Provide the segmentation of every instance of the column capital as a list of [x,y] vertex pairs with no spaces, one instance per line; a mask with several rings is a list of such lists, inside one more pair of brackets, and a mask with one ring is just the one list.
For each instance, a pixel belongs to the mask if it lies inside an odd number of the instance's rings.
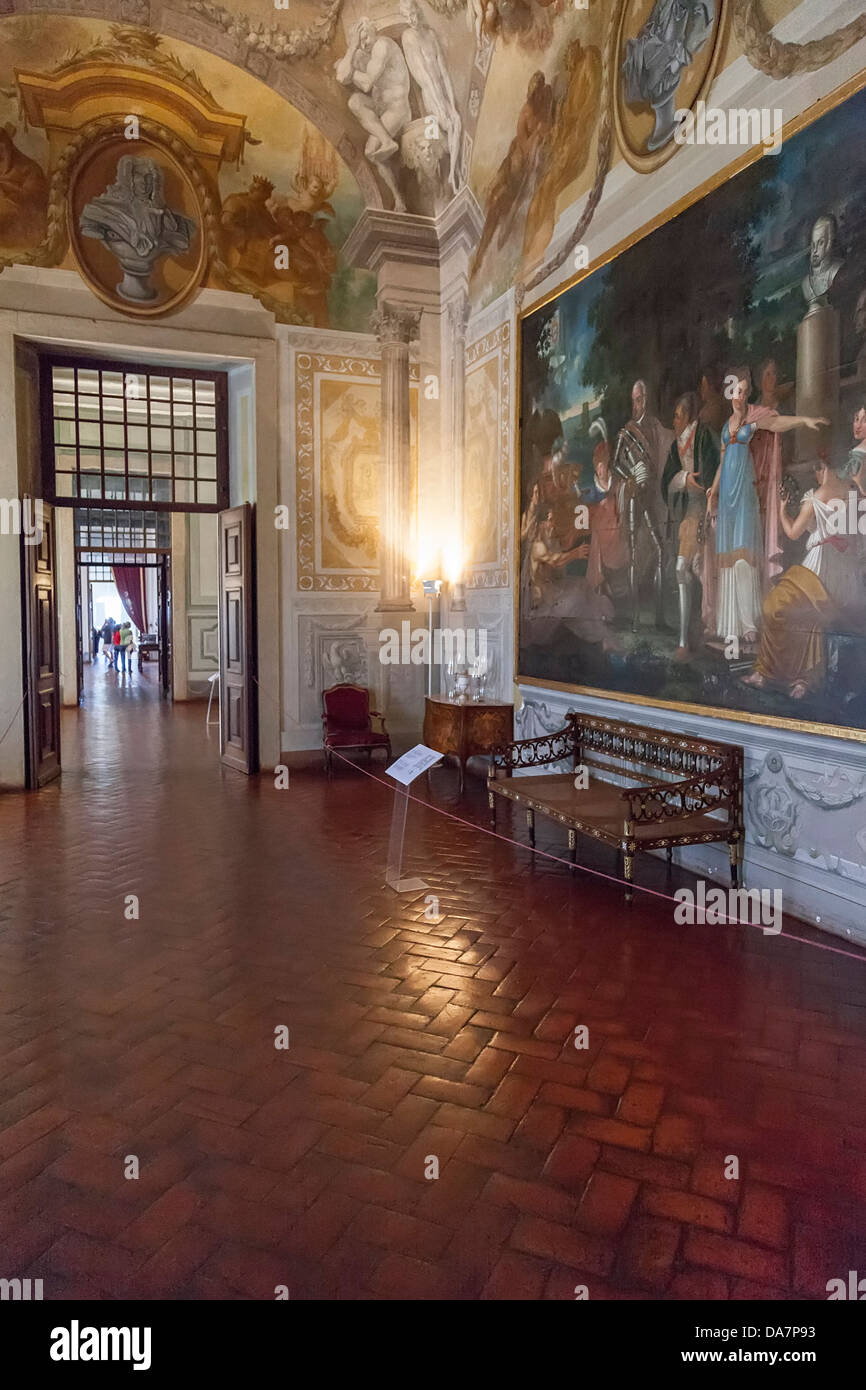
[[421,309],[385,301],[379,305],[372,317],[372,326],[382,346],[404,344],[410,344],[417,341],[419,334]]

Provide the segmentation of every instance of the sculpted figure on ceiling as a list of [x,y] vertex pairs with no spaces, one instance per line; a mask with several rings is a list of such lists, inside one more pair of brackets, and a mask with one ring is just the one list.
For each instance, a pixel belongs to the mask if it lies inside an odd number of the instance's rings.
[[627,42],[622,74],[627,100],[632,103],[647,103],[653,108],[656,124],[646,146],[648,152],[660,148],[670,140],[674,127],[676,94],[683,73],[713,34],[716,16],[715,0],[657,0],[652,12],[636,38]]
[[[462,123],[442,41],[427,20],[419,0],[400,0],[400,13],[407,22],[399,41],[377,30],[373,21],[365,16],[353,27],[346,54],[335,66],[336,79],[344,86],[354,88],[348,100],[349,109],[369,136],[364,152],[391,192],[395,211],[405,211],[406,205],[401,183],[402,167],[412,169],[428,183],[440,181],[439,162],[447,154],[449,186],[453,194],[459,192]],[[421,116],[414,119],[410,98],[414,80]]]
[[150,283],[150,277],[159,258],[186,253],[198,229],[194,221],[179,211],[167,206],[163,188],[163,171],[154,159],[124,155],[118,163],[114,182],[84,207],[79,221],[82,235],[101,241],[117,260],[123,272],[123,278],[117,287],[117,293],[125,300],[146,302],[156,299],[157,292]]
[[348,100],[349,108],[368,135],[365,150],[366,158],[374,164],[392,194],[396,211],[406,211],[393,166],[394,157],[399,151],[398,137],[412,119],[409,101],[410,76],[402,50],[392,38],[377,32],[375,23],[363,16],[354,27],[346,54],[335,66],[335,76],[342,85],[354,88]]
[[459,166],[461,123],[451,79],[442,45],[437,34],[426,21],[418,0],[401,0],[400,12],[409,23],[400,40],[409,71],[420,89],[425,115],[434,117],[446,140],[449,159],[449,180],[455,195],[459,189]]

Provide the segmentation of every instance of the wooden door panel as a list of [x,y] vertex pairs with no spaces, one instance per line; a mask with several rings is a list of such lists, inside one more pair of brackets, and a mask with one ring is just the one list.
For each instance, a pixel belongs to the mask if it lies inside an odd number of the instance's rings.
[[[26,775],[26,786],[34,790],[57,777],[60,771],[60,681],[59,677],[54,510],[49,504],[41,505],[41,528],[27,536],[23,525],[21,539],[21,579]],[[39,357],[31,344],[15,342],[15,404],[19,483],[29,518],[38,517],[41,491]]]
[[33,571],[35,575],[46,575],[50,577],[53,584],[54,561],[53,556],[53,512],[52,510],[51,526],[44,525],[37,543],[30,547],[33,551]]
[[227,577],[243,577],[243,540],[241,524],[227,522],[223,535],[223,558],[224,572]]
[[43,510],[42,535],[38,544],[28,545],[22,534],[23,612],[25,699],[27,741],[27,787],[36,790],[60,774],[60,703],[56,588],[54,566],[54,510],[46,505]]
[[39,730],[40,745],[42,750],[43,761],[50,759],[52,755],[56,758],[59,752],[56,743],[56,723],[51,692],[41,692],[39,698],[39,704],[36,713]]
[[249,503],[221,513],[219,518],[220,596],[219,608],[220,632],[221,756],[223,763],[246,773],[258,772],[257,670],[255,636],[254,512]]
[[34,655],[37,676],[40,680],[51,674],[53,667],[54,634],[53,607],[53,588],[44,584],[37,584],[34,598],[36,618],[35,632],[36,638]]
[[243,671],[243,656],[245,643],[243,601],[243,592],[237,588],[225,593],[226,666],[228,671],[240,675]]
[[225,732],[226,742],[238,753],[242,753],[244,745],[244,732],[246,720],[244,690],[239,687],[233,687],[227,692],[226,709],[226,725]]
[[[77,703],[81,702],[83,687],[83,649],[85,632],[83,624],[81,577],[81,566],[76,562],[74,567],[75,583],[76,648],[76,693]],[[92,647],[92,629],[90,619],[86,629],[86,639],[89,652]]]

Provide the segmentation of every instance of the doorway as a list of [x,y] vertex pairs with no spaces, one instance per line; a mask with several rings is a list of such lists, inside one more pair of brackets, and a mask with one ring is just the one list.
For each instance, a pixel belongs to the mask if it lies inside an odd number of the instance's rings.
[[94,630],[102,632],[111,640],[111,631],[104,631],[109,620],[132,624],[136,663],[155,661],[159,666],[161,694],[169,700],[172,696],[171,585],[171,514],[154,510],[95,507],[75,507],[73,514],[76,595],[75,610],[75,635],[78,703],[83,700],[83,666],[92,659]]
[[[46,518],[73,512],[74,561],[66,579],[74,585],[74,665],[77,700],[82,701],[84,656],[91,647],[94,607],[93,570],[103,584],[110,573],[126,612],[139,629],[142,661],[157,656],[162,697],[173,698],[172,591],[172,530],[180,514],[213,514],[221,520],[213,626],[219,629],[217,669],[221,699],[220,757],[227,765],[246,773],[258,771],[253,509],[249,502],[229,510],[227,373],[51,352],[21,345],[15,368],[24,381],[22,391],[38,404],[26,417],[40,420],[38,451]],[[50,535],[40,554],[39,581],[25,585],[22,624],[26,652],[25,717],[34,751],[31,766],[43,771],[26,779],[32,788],[60,772],[58,626],[56,525],[49,525]],[[156,578],[155,620],[131,612],[123,586],[141,584],[141,573],[153,570]]]
[[83,667],[111,659],[115,667],[116,662],[110,649],[113,625],[127,621],[132,625],[134,651],[130,660],[141,675],[146,665],[158,674],[158,690],[163,699],[172,699],[171,553],[147,555],[140,552],[115,552],[108,554],[76,550],[76,643],[78,704],[82,703],[84,692]]

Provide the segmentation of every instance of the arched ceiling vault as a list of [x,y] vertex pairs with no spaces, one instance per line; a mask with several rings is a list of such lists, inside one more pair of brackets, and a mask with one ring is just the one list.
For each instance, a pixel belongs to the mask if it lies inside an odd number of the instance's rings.
[[[225,60],[264,83],[294,107],[331,142],[355,178],[365,205],[375,208],[391,205],[390,198],[363,152],[366,137],[348,108],[347,91],[335,78],[334,67],[346,51],[353,27],[363,17],[370,17],[380,30],[396,34],[406,26],[397,0],[285,0],[285,9],[275,0],[228,0],[224,5],[207,0],[89,0],[71,5],[68,0],[0,0],[0,18],[16,15],[55,16],[147,28],[167,40],[176,39]],[[456,103],[470,141],[481,106],[493,39],[476,31],[474,15],[477,0],[421,0],[426,20],[435,26],[446,52]],[[527,3],[543,4],[545,0],[523,0]]]
[[[168,42],[173,38],[222,59],[264,83],[296,109],[330,141],[356,179],[364,204],[381,208],[384,198],[375,176],[363,153],[363,142],[358,140],[341,90],[333,77],[333,67],[344,45],[338,28],[334,39],[323,46],[315,57],[277,57],[255,46],[256,31],[243,25],[228,29],[232,16],[218,7],[181,0],[173,5],[157,0],[98,0],[73,6],[60,0],[0,0],[1,19],[16,15],[57,16],[151,29]],[[277,10],[271,2],[266,8],[259,3],[262,15],[288,26],[291,17],[295,32],[312,27],[321,39],[321,5],[307,0],[291,0],[291,11]],[[258,2],[251,0],[247,11]]]

